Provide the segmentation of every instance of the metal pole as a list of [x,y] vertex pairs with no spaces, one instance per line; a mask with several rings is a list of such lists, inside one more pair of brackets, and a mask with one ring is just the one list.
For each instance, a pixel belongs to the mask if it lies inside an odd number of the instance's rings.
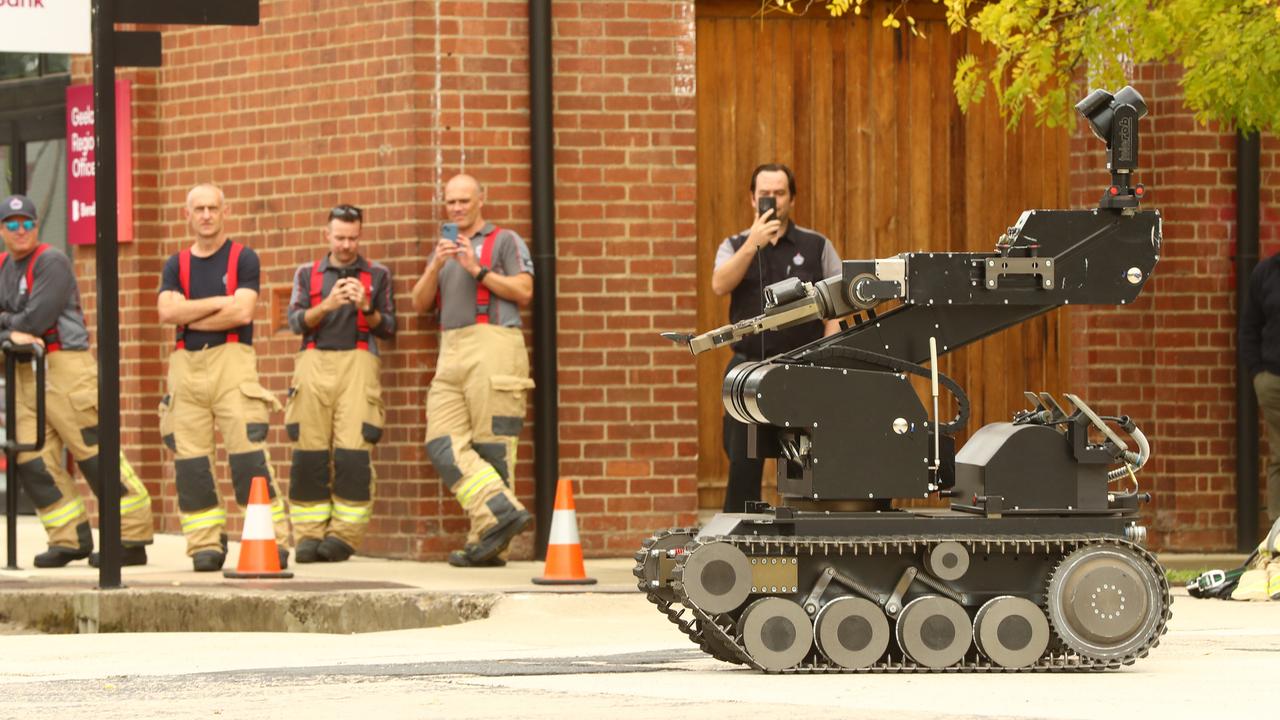
[[122,553],[120,519],[119,350],[117,183],[114,18],[114,0],[93,0],[93,76],[95,119],[95,179],[99,386],[99,500],[100,589],[123,588],[121,580]]
[[17,509],[19,488],[17,466],[17,452],[16,359],[14,354],[11,350],[5,353],[6,447],[6,514],[7,570],[17,570],[21,569],[17,564]]
[[[37,452],[42,449],[46,440],[47,409],[46,404],[46,368],[43,351],[37,346],[15,346],[7,339],[0,348],[5,355],[6,389],[6,434],[5,451],[7,460],[6,479],[6,500],[8,561],[6,569],[17,570],[16,553],[16,523],[18,490],[17,479],[18,456],[20,452]],[[19,362],[26,364],[34,363],[35,373],[35,419],[36,437],[32,443],[21,443],[18,439],[18,413],[16,395],[16,370]]]
[[[1258,405],[1239,342],[1237,342],[1236,430],[1237,452],[1236,494],[1237,516],[1237,551],[1250,552],[1258,542],[1259,437],[1258,428]],[[1243,308],[1248,296],[1249,281],[1259,256],[1260,137],[1257,132],[1247,135],[1237,131],[1237,246],[1236,251],[1237,339],[1240,335],[1239,321],[1243,316]]]
[[550,0],[529,0],[532,229],[535,272],[533,311],[534,330],[535,418],[534,438],[535,460],[536,559],[545,559],[559,474],[558,451],[558,414],[555,227],[553,94],[552,89],[552,23]]

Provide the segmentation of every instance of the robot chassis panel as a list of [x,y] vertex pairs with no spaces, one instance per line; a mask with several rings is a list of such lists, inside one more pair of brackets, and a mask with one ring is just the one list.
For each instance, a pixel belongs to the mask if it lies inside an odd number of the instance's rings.
[[[741,363],[724,378],[723,401],[729,414],[749,425],[749,445],[757,457],[775,457],[782,507],[751,503],[746,512],[719,514],[704,528],[674,528],[656,533],[636,552],[638,587],[689,639],[720,660],[768,672],[1049,671],[1110,669],[1133,663],[1157,646],[1170,616],[1171,597],[1162,567],[1145,548],[1136,474],[1150,457],[1150,444],[1128,416],[1102,416],[1069,393],[1070,411],[1047,393],[1025,393],[1031,405],[1008,422],[981,427],[958,452],[951,438],[968,420],[968,401],[959,385],[937,372],[937,355],[1070,303],[1125,305],[1137,298],[1160,256],[1160,213],[1137,208],[1144,188],[1128,184],[1137,156],[1137,121],[1147,111],[1139,93],[1126,87],[1114,95],[1097,90],[1076,107],[1107,144],[1112,181],[1097,210],[1027,210],[990,253],[905,253],[889,259],[844,261],[841,274],[813,284],[787,281],[765,288],[765,314],[696,336],[668,333],[696,354],[766,331],[821,319],[854,316],[839,333],[765,361]],[[892,499],[937,496],[953,498],[949,509],[893,508]],[[907,376],[930,377],[933,400],[932,421]],[[947,423],[938,414],[940,385],[954,397],[958,414]],[[900,304],[877,315],[876,307],[892,299]]]

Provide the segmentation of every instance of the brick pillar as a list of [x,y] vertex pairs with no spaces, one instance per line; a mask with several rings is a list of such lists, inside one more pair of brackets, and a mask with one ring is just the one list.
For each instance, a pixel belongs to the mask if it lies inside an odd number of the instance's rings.
[[[1231,550],[1235,543],[1235,387],[1236,315],[1234,264],[1235,228],[1235,135],[1216,126],[1203,127],[1185,106],[1178,83],[1182,71],[1175,65],[1138,65],[1132,84],[1145,96],[1151,112],[1142,122],[1140,168],[1135,177],[1149,189],[1144,207],[1162,210],[1164,223],[1161,258],[1142,296],[1131,308],[1078,308],[1073,311],[1073,383],[1097,411],[1132,415],[1152,442],[1153,459],[1139,478],[1155,499],[1144,512],[1154,548],[1168,550]],[[1094,207],[1110,180],[1100,143],[1080,121],[1072,140],[1072,205]],[[1263,257],[1277,250],[1277,144],[1274,138],[1263,139]]]

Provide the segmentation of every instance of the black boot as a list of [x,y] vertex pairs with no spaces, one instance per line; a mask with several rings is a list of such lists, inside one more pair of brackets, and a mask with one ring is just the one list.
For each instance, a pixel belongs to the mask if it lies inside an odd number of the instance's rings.
[[88,522],[82,522],[76,526],[79,548],[71,548],[60,546],[50,546],[46,551],[35,556],[32,563],[38,568],[51,568],[64,567],[70,562],[86,558],[92,554],[93,548],[93,542],[91,530]]
[[34,556],[33,564],[38,568],[54,568],[63,567],[73,561],[83,559],[90,556],[92,550],[67,548],[56,546],[50,546],[46,551]]
[[[124,545],[121,566],[141,566],[146,565],[148,560],[145,546],[141,545],[125,546]],[[89,557],[89,565],[96,568],[100,566],[100,553],[94,552]]]
[[193,565],[194,572],[214,572],[222,569],[226,557],[225,553],[214,550],[208,550],[195,553],[192,557]]
[[288,549],[281,547],[277,547],[280,569],[284,570],[288,568],[289,551]]
[[484,533],[477,543],[466,545],[461,552],[465,554],[471,566],[483,566],[496,558],[509,544],[512,539],[527,528],[532,523],[532,515],[524,510],[517,509],[509,504],[503,496],[499,495],[490,501],[492,509],[496,505],[506,505],[503,512],[495,513],[498,523]]
[[309,538],[300,541],[295,549],[295,553],[296,561],[301,564],[319,562],[321,559],[318,554],[318,549],[321,543],[319,539]]
[[348,559],[356,552],[353,548],[345,542],[333,536],[328,536],[320,544],[317,549],[317,553],[322,560],[329,562],[340,562]]
[[[506,561],[496,555],[488,560],[480,561],[473,561],[467,549],[455,550],[450,553],[448,557],[448,564],[455,567],[501,567],[507,565]],[[467,548],[473,548],[473,545]]]

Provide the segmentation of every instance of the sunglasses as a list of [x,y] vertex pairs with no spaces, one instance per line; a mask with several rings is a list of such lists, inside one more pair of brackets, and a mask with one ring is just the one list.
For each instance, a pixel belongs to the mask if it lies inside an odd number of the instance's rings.
[[21,221],[13,220],[4,222],[4,226],[11,232],[17,232],[21,226],[22,230],[32,231],[36,224],[33,220],[28,219]]
[[329,220],[339,220],[345,222],[362,222],[362,212],[360,208],[349,204],[342,204],[333,208],[329,215]]

